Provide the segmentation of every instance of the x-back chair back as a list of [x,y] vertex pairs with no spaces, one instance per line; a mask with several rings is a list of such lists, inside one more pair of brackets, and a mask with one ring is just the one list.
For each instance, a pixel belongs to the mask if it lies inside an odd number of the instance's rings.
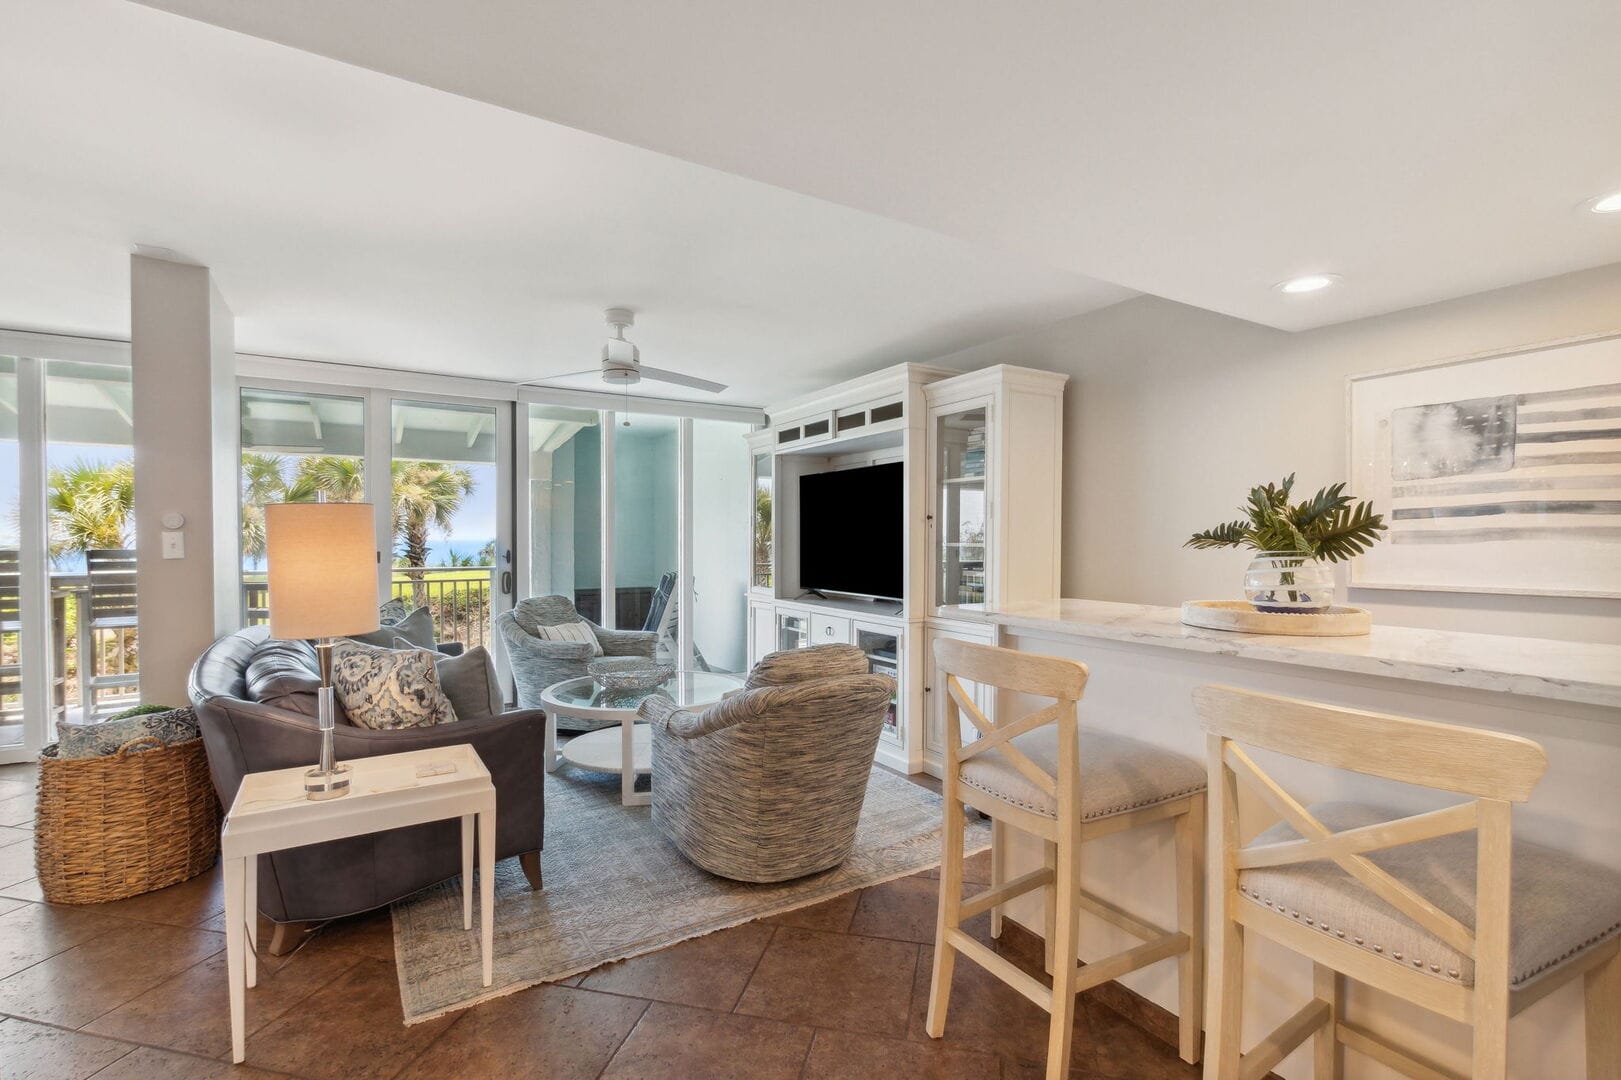
[[[1078,706],[1089,674],[1086,665],[1077,661],[999,649],[951,639],[939,639],[936,647],[938,668],[946,674],[945,732],[948,760],[959,764],[996,749],[1001,751],[1015,768],[1051,798],[1057,798],[1061,786],[1071,790],[1079,785]],[[1052,698],[1052,703],[1019,719],[998,724],[984,715],[962,684],[962,680],[1029,695]],[[1060,746],[1058,775],[1046,772],[1010,742],[1014,738],[1050,725],[1057,725]],[[966,788],[960,793],[965,801],[988,814],[1006,812],[1005,804]],[[1026,826],[1045,837],[1052,833],[1054,823],[1031,816]],[[960,721],[965,715],[980,735],[964,748]]]
[[[1204,805],[1202,774],[1196,762],[1128,739],[1130,760],[1119,756],[1123,740],[1080,729],[1078,705],[1089,675],[1086,665],[1076,661],[942,638],[934,646],[945,694],[944,845],[934,969],[926,1028],[932,1038],[943,1035],[956,953],[961,953],[1051,1013],[1046,1073],[1050,1080],[1068,1076],[1077,993],[1172,956],[1178,960],[1181,998],[1179,1049],[1185,1061],[1198,1061],[1202,999],[1202,881],[1200,875]],[[1167,817],[1176,819],[1178,931],[1163,930],[1081,889],[1080,850],[1084,841]],[[993,935],[999,935],[1001,905],[1036,888],[1044,890],[1047,967],[1054,977],[1051,989],[961,929],[962,921],[991,910]],[[966,900],[962,897],[964,803],[993,819],[992,887]],[[1083,909],[1125,930],[1144,944],[1081,966],[1078,961],[1079,914]],[[1049,704],[1017,719],[993,720],[977,706],[963,682],[1052,700]],[[1118,790],[1123,777],[1176,776],[1163,765],[1179,761],[1182,784],[1191,777],[1193,790],[1173,784],[1139,800],[1127,797],[1110,806],[1083,792],[1083,781],[1106,793]],[[1009,826],[1042,838],[1044,867],[1005,881],[1001,854]],[[999,762],[999,786],[987,786],[975,775],[980,758],[995,753],[1023,779],[1011,778]],[[965,716],[980,736],[964,746],[960,728]],[[1116,752],[1088,759],[1087,740]],[[1023,796],[997,797],[995,790],[1021,789],[1032,786]],[[1033,734],[1055,726],[1056,744]]]
[[[1541,745],[1514,735],[1318,704],[1217,686],[1202,686],[1194,692],[1195,707],[1208,735],[1211,804],[1220,844],[1211,865],[1212,938],[1206,1077],[1220,1080],[1263,1075],[1309,1037],[1313,1039],[1318,1079],[1341,1076],[1339,1045],[1352,1046],[1412,1075],[1447,1075],[1343,1021],[1340,973],[1474,1026],[1472,1077],[1489,1080],[1506,1074],[1506,1032],[1510,1009],[1511,804],[1526,802],[1547,766]],[[1475,965],[1473,986],[1438,979],[1415,958],[1377,955],[1329,926],[1304,925],[1294,914],[1243,900],[1238,888],[1241,870],[1284,867],[1325,860]],[[1334,831],[1257,764],[1249,747],[1333,768],[1471,797],[1447,808]],[[1317,965],[1316,998],[1245,1055],[1240,1053],[1242,929],[1251,929],[1311,958]],[[1475,830],[1476,909],[1473,929],[1367,857],[1370,853]],[[1238,811],[1239,792],[1248,791],[1301,837],[1243,846]]]

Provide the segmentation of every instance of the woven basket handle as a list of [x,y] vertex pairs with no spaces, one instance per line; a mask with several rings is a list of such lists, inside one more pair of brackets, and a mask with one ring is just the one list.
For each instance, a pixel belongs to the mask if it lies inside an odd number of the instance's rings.
[[114,756],[120,758],[124,757],[146,744],[152,744],[159,747],[164,745],[161,739],[149,735],[134,739],[120,746]]

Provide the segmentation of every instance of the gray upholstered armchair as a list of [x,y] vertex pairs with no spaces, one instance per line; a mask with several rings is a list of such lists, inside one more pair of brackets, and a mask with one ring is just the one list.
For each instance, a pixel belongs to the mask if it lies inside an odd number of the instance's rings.
[[[514,610],[497,614],[495,621],[515,682],[519,709],[541,708],[541,694],[547,687],[562,680],[587,675],[587,664],[599,655],[589,642],[546,640],[538,628],[578,622],[587,623],[599,643],[602,656],[653,660],[658,636],[652,632],[604,629],[579,614],[571,600],[558,594],[520,600]],[[569,723],[588,728],[602,725],[571,719]]]
[[880,731],[895,685],[890,678],[869,673],[867,657],[853,645],[829,645],[769,654],[750,673],[746,688],[701,711],[684,711],[662,695],[643,702],[639,715],[653,725],[652,818],[663,834],[693,863],[716,875],[751,882],[781,881],[833,868],[845,859],[852,848]]

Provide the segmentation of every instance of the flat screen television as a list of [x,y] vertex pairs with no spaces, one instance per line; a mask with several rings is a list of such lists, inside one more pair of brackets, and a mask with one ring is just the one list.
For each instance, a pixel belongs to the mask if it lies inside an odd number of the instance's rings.
[[804,590],[900,600],[904,598],[904,465],[897,462],[801,476],[799,482],[799,584]]

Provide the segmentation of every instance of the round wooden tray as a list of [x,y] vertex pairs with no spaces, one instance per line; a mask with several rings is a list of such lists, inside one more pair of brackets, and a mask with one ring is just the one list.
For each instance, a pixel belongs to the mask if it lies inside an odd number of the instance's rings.
[[1367,635],[1371,629],[1371,614],[1367,609],[1337,605],[1322,613],[1286,613],[1257,611],[1249,603],[1241,601],[1186,601],[1182,606],[1181,621],[1187,625],[1216,630],[1269,635],[1334,637]]

